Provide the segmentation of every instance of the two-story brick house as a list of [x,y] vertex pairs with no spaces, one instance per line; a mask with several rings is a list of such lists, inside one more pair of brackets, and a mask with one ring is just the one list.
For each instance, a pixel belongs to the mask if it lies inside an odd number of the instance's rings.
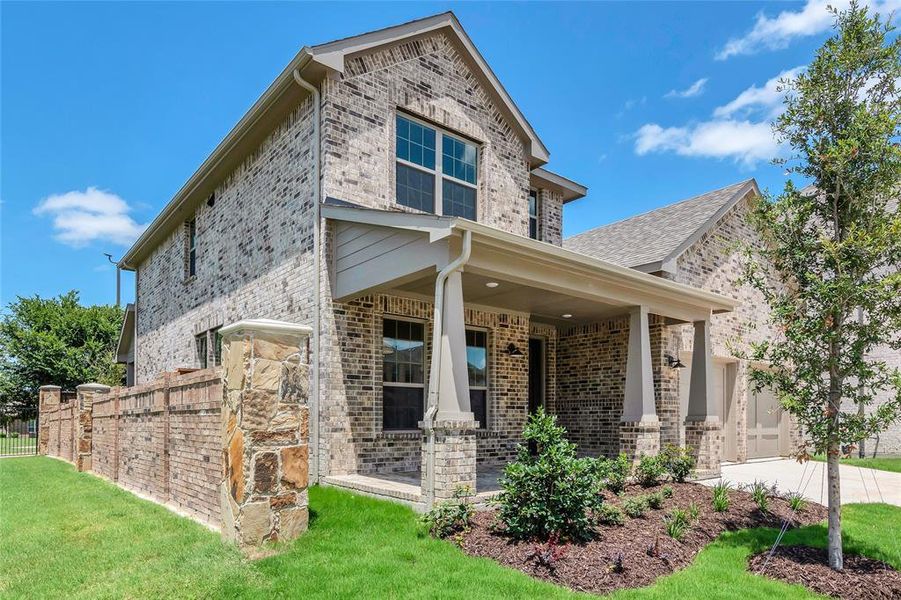
[[[219,361],[219,327],[241,319],[264,318],[311,326],[310,467],[313,479],[419,502],[448,495],[459,482],[490,490],[492,470],[512,458],[528,414],[540,405],[555,413],[584,453],[654,453],[662,442],[684,438],[698,453],[702,471],[717,472],[720,459],[719,423],[714,403],[710,327],[712,315],[731,311],[737,303],[727,296],[651,275],[562,247],[562,205],[585,195],[586,188],[546,169],[550,153],[450,12],[417,21],[301,50],[125,255],[120,266],[136,271],[134,329],[120,353],[132,357],[138,384],[177,367],[210,367]],[[684,426],[678,415],[678,375],[668,344],[670,326],[684,325],[693,333],[692,368]]]

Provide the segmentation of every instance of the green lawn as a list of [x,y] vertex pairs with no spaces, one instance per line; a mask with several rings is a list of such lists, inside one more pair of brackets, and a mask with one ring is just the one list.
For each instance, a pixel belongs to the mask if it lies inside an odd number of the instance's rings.
[[[846,465],[857,466],[879,470],[901,473],[901,457],[878,457],[876,458],[845,458],[841,459],[841,463]],[[817,455],[812,457],[815,461],[825,462],[825,456],[821,455]]]
[[[311,488],[312,529],[294,544],[286,544],[282,554],[250,563],[212,532],[87,474],[76,473],[70,465],[42,457],[0,460],[0,598],[202,597],[231,598],[383,597],[406,598],[578,597],[567,591],[482,559],[468,557],[450,544],[423,536],[410,509],[328,488]],[[776,533],[772,530],[755,530],[726,535],[700,553],[692,567],[659,581],[653,587],[616,594],[616,598],[721,597],[725,598],[810,597],[802,588],[776,583],[745,572],[746,555],[770,545]],[[901,509],[884,505],[850,505],[844,512],[848,550],[883,558],[901,569],[901,546],[889,536],[901,526]],[[821,526],[787,534],[787,543],[825,544],[825,532]]]

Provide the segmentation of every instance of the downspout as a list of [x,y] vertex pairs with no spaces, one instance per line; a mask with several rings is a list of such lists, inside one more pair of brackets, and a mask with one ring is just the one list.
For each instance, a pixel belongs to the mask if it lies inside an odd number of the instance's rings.
[[471,242],[472,232],[466,229],[463,233],[463,245],[461,254],[438,273],[435,286],[432,351],[430,369],[428,405],[424,418],[424,428],[428,437],[426,457],[426,510],[430,510],[434,506],[435,492],[435,445],[434,418],[438,409],[438,397],[440,385],[441,342],[443,325],[443,309],[446,281],[453,272],[461,268],[469,261],[471,254]]
[[299,69],[294,69],[293,76],[298,85],[311,94],[313,106],[313,158],[314,192],[313,270],[315,274],[313,285],[314,302],[313,311],[313,338],[311,352],[312,373],[310,403],[310,445],[313,450],[313,458],[311,466],[313,482],[318,482],[320,475],[320,454],[319,439],[320,407],[320,340],[321,318],[321,202],[320,151],[321,137],[320,94],[319,89],[302,78]]

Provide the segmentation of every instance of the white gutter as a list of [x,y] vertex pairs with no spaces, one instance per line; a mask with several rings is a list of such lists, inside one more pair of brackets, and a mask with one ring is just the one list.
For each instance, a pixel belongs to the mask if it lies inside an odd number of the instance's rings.
[[320,149],[321,137],[320,94],[319,89],[302,78],[299,69],[294,69],[293,73],[294,81],[310,93],[313,105],[313,149],[314,195],[313,269],[315,274],[313,284],[314,303],[312,353],[312,373],[310,401],[310,446],[313,452],[313,459],[311,465],[312,482],[318,482],[320,475],[319,421],[320,411],[320,341],[321,319],[321,204]]
[[446,281],[453,272],[463,267],[470,259],[472,247],[472,232],[467,230],[463,232],[463,245],[461,254],[438,273],[435,286],[432,351],[430,365],[428,405],[424,418],[424,427],[428,437],[426,464],[426,510],[430,510],[434,506],[435,492],[435,449],[434,418],[438,408],[438,397],[440,386],[441,339],[443,332],[443,309]]

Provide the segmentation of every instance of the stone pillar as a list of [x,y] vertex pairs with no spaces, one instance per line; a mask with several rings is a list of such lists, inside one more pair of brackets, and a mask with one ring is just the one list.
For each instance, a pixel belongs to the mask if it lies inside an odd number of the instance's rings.
[[95,383],[89,383],[76,386],[77,402],[73,415],[74,443],[73,447],[74,461],[77,471],[90,471],[92,467],[92,442],[93,420],[92,408],[95,395],[109,393],[111,387]]
[[39,425],[38,438],[38,453],[42,455],[49,455],[50,430],[51,426],[49,416],[51,412],[58,410],[61,397],[61,390],[60,386],[50,385],[44,385],[39,388],[39,414],[38,421]]
[[688,408],[685,423],[686,445],[691,447],[697,462],[696,475],[700,477],[710,477],[719,475],[722,451],[721,424],[716,412],[712,366],[712,357],[710,341],[710,320],[694,322],[694,337]]
[[649,327],[649,318],[647,306],[633,307],[630,313],[629,336],[623,409],[620,425],[620,449],[636,461],[641,455],[656,455],[660,448],[660,424],[656,413]]
[[307,341],[312,329],[298,324],[261,319],[240,321],[222,328],[220,332],[223,337],[223,388],[222,435],[224,470],[220,489],[223,537],[245,548],[256,547],[267,541],[293,539],[305,531],[308,524],[308,493],[309,371]]
[[440,339],[433,339],[433,348],[440,344],[440,356],[432,356],[429,384],[429,406],[438,408],[430,429],[426,420],[419,425],[424,428],[422,459],[422,488],[426,501],[426,508],[430,508],[435,501],[451,497],[457,487],[465,485],[476,491],[476,431],[478,427],[470,406],[461,272],[450,273],[446,282]]

